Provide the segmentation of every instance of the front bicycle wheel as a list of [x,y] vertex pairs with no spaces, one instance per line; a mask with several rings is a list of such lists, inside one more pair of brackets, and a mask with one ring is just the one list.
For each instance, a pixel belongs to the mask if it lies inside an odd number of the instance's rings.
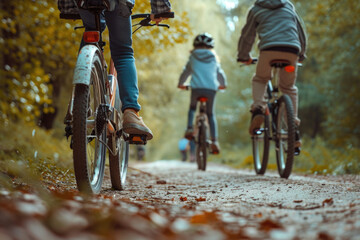
[[276,126],[276,154],[278,171],[281,178],[287,178],[290,176],[292,169],[294,157],[295,147],[295,125],[292,102],[288,95],[284,95],[279,98],[277,107]]
[[196,158],[199,171],[200,170],[206,171],[207,151],[207,141],[206,131],[207,129],[204,123],[201,123],[199,127],[199,131],[198,136],[196,148]]
[[98,55],[94,55],[91,71],[90,85],[78,84],[75,85],[75,90],[73,110],[73,152],[74,168],[76,180],[79,191],[87,193],[99,193],[100,191],[104,175],[106,154],[106,141],[107,137],[106,120],[106,113],[103,107],[105,102],[104,95],[104,74],[102,70],[102,64]]
[[257,134],[252,136],[252,143],[253,155],[254,167],[256,174],[263,175],[265,172],[267,167],[269,155],[269,139],[270,135],[269,122],[269,115],[264,115],[264,122],[260,128],[260,129]]

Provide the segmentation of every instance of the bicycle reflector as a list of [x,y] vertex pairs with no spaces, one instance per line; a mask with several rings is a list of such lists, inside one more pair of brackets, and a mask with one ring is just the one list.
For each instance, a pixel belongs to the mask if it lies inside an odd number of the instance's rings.
[[295,71],[295,67],[291,65],[287,65],[289,66],[285,66],[285,68],[284,68],[286,72],[290,73]]
[[85,33],[84,31],[83,38],[84,42],[89,43],[94,43],[99,42],[100,38],[100,33],[97,31],[86,31]]
[[201,102],[207,102],[208,100],[208,98],[206,97],[200,97],[197,99]]

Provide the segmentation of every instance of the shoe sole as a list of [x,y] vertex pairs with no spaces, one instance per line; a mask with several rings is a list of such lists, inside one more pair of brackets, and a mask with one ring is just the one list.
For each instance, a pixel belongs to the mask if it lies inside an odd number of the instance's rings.
[[254,135],[254,131],[255,129],[259,129],[263,123],[265,118],[264,117],[263,115],[257,115],[252,119],[251,124],[249,130],[250,135]]
[[128,134],[142,135],[146,135],[146,139],[149,140],[151,140],[153,137],[153,135],[151,131],[150,131],[146,128],[133,123],[131,123],[123,126],[123,131]]

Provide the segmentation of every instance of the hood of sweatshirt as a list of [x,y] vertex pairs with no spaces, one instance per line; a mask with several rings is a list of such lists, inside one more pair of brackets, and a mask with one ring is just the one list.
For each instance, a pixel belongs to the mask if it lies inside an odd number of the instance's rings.
[[287,0],[257,0],[255,3],[255,5],[262,7],[262,8],[275,9],[282,7],[289,1]]
[[210,62],[214,61],[215,57],[215,53],[214,55],[213,51],[206,49],[196,49],[192,51],[192,56],[198,60],[204,62]]

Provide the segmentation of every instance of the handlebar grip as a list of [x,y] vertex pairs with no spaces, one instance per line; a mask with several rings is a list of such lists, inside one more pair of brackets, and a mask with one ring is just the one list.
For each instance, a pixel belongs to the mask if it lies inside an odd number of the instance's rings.
[[154,18],[174,18],[174,12],[166,12],[162,13],[159,13],[154,15]]

